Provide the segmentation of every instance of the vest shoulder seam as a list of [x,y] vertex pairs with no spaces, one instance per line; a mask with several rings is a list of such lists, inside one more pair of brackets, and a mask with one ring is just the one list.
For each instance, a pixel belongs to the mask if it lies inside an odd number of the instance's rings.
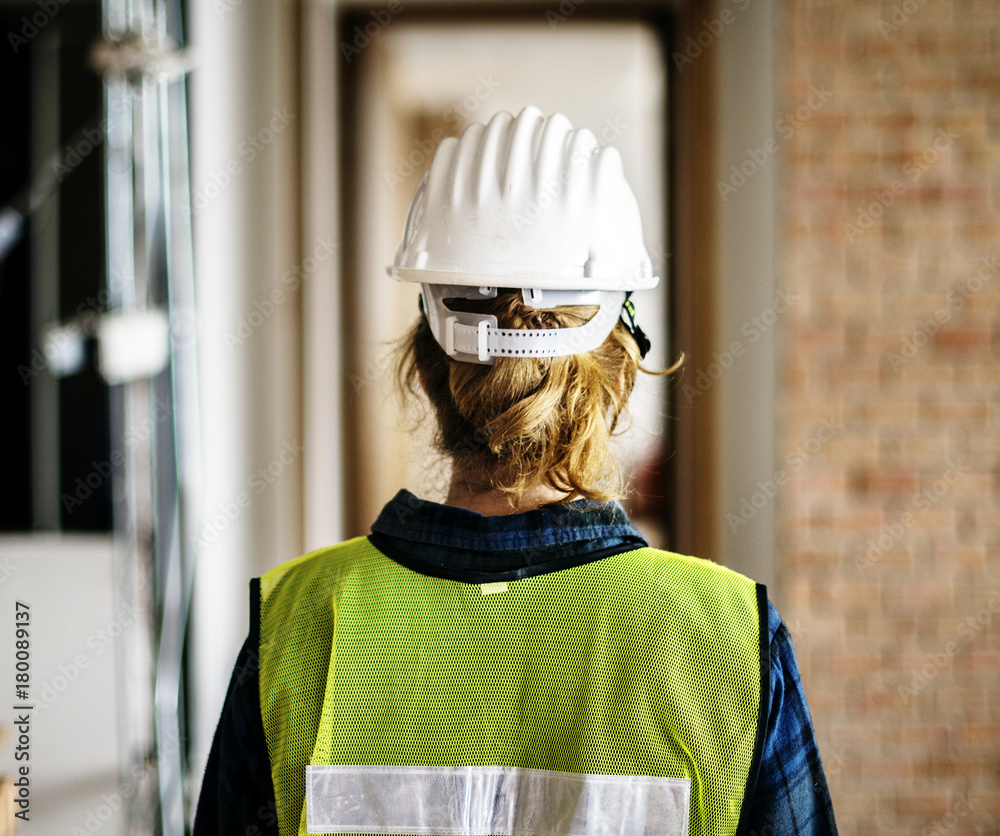
[[336,552],[345,550],[367,539],[363,535],[311,551],[283,563],[263,574],[260,578],[261,599],[266,599],[280,582],[292,574],[311,569],[316,569],[317,563],[326,558],[333,558]]

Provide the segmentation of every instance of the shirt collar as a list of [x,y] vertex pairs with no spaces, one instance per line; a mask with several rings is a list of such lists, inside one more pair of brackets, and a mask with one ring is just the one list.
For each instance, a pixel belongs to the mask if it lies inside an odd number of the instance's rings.
[[372,526],[372,532],[423,544],[477,551],[500,551],[530,547],[566,544],[598,539],[633,540],[645,545],[646,541],[629,520],[622,506],[618,502],[600,503],[588,500],[577,500],[565,504],[509,515],[489,516],[470,510],[421,499],[403,488],[384,508]]

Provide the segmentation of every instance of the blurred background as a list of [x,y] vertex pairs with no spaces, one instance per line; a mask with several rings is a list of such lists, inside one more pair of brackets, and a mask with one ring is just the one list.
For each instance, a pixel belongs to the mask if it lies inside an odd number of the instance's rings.
[[30,817],[19,833],[184,834],[234,661],[248,626],[248,580],[297,555],[367,531],[379,508],[403,485],[430,499],[443,498],[448,465],[431,452],[428,422],[399,412],[391,381],[391,345],[416,318],[416,288],[386,278],[411,196],[439,141],[502,110],[560,111],[620,151],[641,207],[647,248],[662,284],[635,297],[657,368],[686,353],[684,370],[669,380],[643,380],[619,454],[633,480],[627,507],[653,544],[718,561],[763,581],[792,632],[842,834],[1000,834],[1000,5],[990,0],[538,0],[377,0],[373,3],[218,0],[2,0],[0,220],[0,386],[6,443],[0,530],[0,672],[11,708],[0,711],[0,775],[16,776],[17,716],[30,714]]

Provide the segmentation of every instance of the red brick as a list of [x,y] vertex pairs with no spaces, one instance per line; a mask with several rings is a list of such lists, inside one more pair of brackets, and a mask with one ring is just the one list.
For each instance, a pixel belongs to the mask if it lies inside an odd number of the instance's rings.
[[880,471],[865,469],[851,474],[848,481],[848,490],[854,493],[864,494],[881,493],[904,493],[909,494],[915,492],[918,484],[916,475],[911,471]]
[[[796,473],[779,502],[781,584],[806,630],[801,643],[809,669],[807,692],[821,708],[813,713],[821,745],[851,745],[852,762],[829,777],[841,833],[915,833],[941,823],[961,795],[974,787],[977,806],[951,829],[956,834],[988,832],[1000,815],[1000,765],[1000,621],[966,640],[957,632],[962,619],[976,613],[1000,581],[995,557],[1000,546],[1000,432],[1000,275],[954,305],[953,296],[1000,242],[999,181],[987,174],[997,168],[1000,121],[995,105],[1000,83],[997,4],[986,0],[935,0],[919,4],[897,31],[883,37],[877,26],[899,2],[791,0],[780,8],[787,56],[777,113],[788,112],[819,79],[836,97],[786,144],[782,158],[781,235],[776,262],[806,302],[786,318],[777,457],[791,453],[822,415],[843,416],[847,427]],[[901,701],[896,687],[950,642],[959,640],[960,649],[912,701]],[[869,565],[855,561],[859,549],[907,510],[915,517],[902,536]],[[924,511],[913,502],[946,471],[949,455],[976,464]],[[897,178],[904,189],[858,238],[846,229]],[[945,319],[913,356],[893,369],[887,358],[940,310]],[[960,134],[956,143],[936,154],[929,152],[940,127]],[[913,179],[906,163],[927,164]],[[830,60],[839,46],[845,58]]]
[[942,348],[966,349],[976,347],[992,345],[992,334],[988,331],[952,330],[938,332],[933,338],[935,346]]

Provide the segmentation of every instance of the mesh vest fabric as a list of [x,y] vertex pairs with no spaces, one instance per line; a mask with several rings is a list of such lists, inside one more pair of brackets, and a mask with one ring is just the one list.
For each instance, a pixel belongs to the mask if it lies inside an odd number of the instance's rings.
[[280,834],[305,833],[305,765],[336,764],[518,767],[597,775],[673,776],[691,778],[691,835],[736,833],[746,789],[758,766],[766,683],[762,636],[763,589],[747,578],[710,562],[646,547],[509,583],[506,591],[486,595],[480,585],[433,577],[409,570],[382,554],[363,537],[285,563],[260,579],[260,669],[261,713],[270,756]]

